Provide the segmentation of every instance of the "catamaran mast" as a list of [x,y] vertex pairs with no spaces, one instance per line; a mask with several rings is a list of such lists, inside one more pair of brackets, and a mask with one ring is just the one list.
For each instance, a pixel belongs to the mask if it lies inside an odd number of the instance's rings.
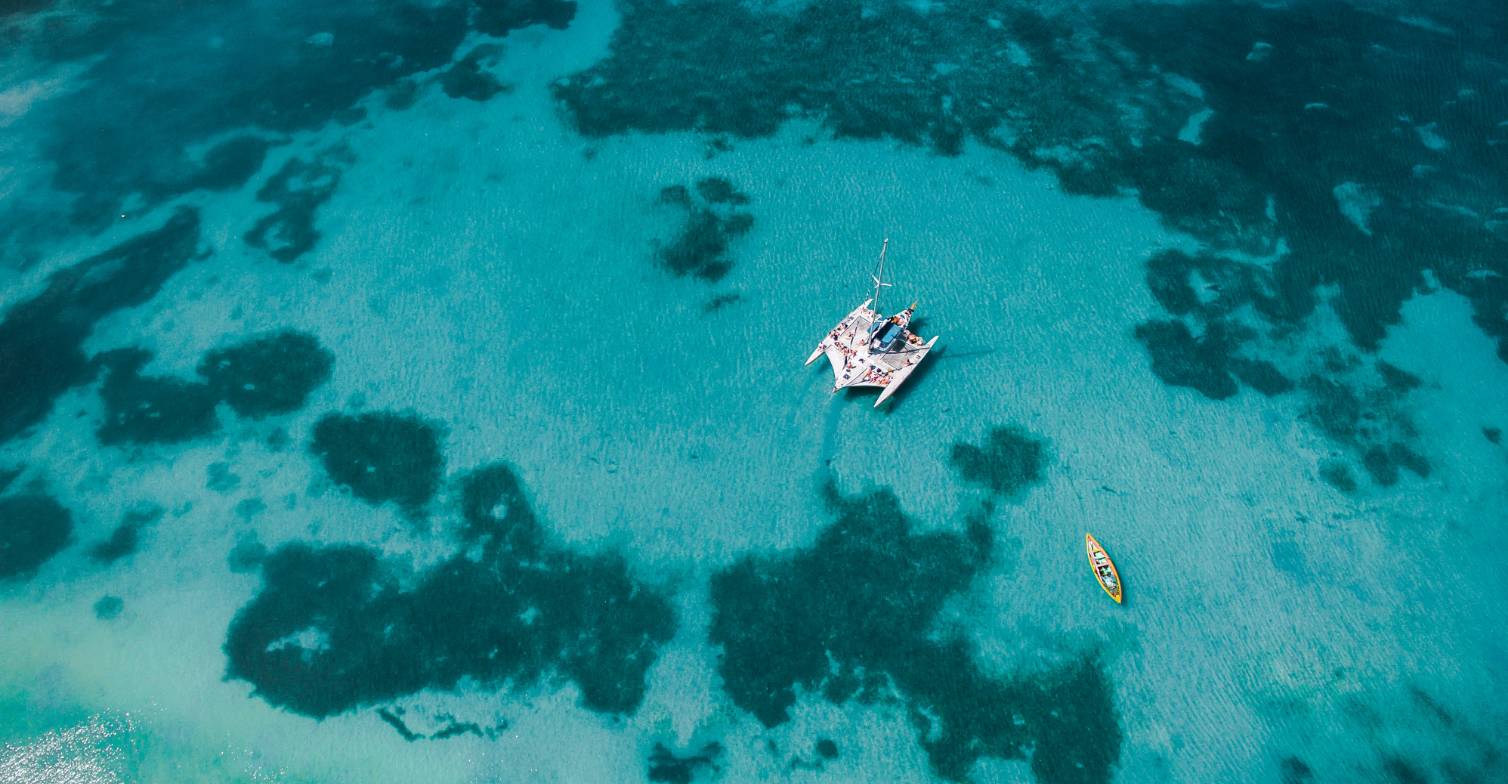
[[873,299],[871,306],[876,313],[882,313],[879,309],[879,297],[882,288],[891,286],[892,284],[883,282],[883,277],[886,254],[888,247],[888,236],[883,240],[882,249],[877,265],[876,271],[872,276],[875,285]]

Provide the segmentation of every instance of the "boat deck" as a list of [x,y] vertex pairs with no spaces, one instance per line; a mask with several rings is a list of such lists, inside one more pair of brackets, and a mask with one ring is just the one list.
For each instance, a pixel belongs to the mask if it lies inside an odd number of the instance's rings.
[[807,360],[807,365],[825,354],[834,372],[834,390],[850,387],[878,387],[884,390],[876,401],[876,406],[888,398],[926,356],[937,338],[925,342],[913,332],[903,327],[888,351],[872,349],[870,329],[882,316],[870,307],[870,300],[864,302],[835,326]]
[[889,352],[878,352],[870,355],[876,365],[890,371],[898,370],[914,363],[920,351],[919,347],[908,344],[903,348]]

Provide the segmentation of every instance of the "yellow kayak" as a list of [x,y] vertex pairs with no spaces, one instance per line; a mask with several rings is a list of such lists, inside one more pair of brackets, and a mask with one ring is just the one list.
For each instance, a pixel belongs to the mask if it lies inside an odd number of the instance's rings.
[[1104,549],[1091,534],[1086,533],[1085,539],[1087,555],[1097,580],[1106,593],[1118,604],[1122,602],[1123,590],[1117,569]]

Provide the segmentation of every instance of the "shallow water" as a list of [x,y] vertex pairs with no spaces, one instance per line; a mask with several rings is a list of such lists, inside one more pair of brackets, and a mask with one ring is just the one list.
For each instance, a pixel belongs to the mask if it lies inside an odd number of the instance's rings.
[[[1505,777],[1505,582],[1493,558],[1508,542],[1508,16],[1494,3],[1139,4],[566,2],[289,3],[249,0],[198,10],[147,0],[100,8],[35,0],[0,9],[0,781],[1124,781],[1495,781]],[[917,375],[879,410],[864,390],[830,395],[826,368],[799,364],[832,323],[868,295],[867,274],[884,237],[896,283],[884,304],[920,300],[918,331],[942,340]],[[1120,607],[1096,589],[1081,548],[1087,530],[1107,546],[1127,585]]]

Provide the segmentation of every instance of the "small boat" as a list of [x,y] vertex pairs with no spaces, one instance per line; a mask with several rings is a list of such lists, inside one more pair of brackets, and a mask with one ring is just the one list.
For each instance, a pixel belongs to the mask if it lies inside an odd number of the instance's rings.
[[909,307],[887,319],[878,308],[881,289],[892,285],[883,281],[885,257],[889,242],[885,239],[876,271],[872,278],[874,282],[874,294],[840,321],[819,344],[806,362],[807,366],[823,355],[829,359],[835,376],[833,392],[850,387],[879,387],[882,391],[875,403],[875,408],[892,396],[936,344],[938,335],[926,341],[908,328],[918,303],[913,302]]
[[1088,558],[1097,580],[1106,593],[1118,604],[1122,602],[1123,592],[1122,584],[1116,568],[1107,553],[1097,540],[1090,534],[1086,533],[1085,542]]

